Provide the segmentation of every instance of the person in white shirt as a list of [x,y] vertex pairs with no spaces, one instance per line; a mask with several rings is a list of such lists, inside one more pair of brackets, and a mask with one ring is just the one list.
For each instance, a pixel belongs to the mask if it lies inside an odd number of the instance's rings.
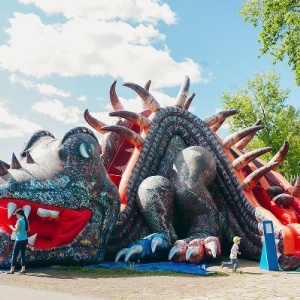
[[241,252],[239,252],[239,245],[241,241],[241,238],[237,236],[236,235],[233,239],[234,244],[233,245],[231,249],[230,258],[231,260],[228,262],[222,262],[221,267],[232,265],[233,267],[233,271],[236,271],[238,267],[239,262],[237,258],[237,255],[241,255]]

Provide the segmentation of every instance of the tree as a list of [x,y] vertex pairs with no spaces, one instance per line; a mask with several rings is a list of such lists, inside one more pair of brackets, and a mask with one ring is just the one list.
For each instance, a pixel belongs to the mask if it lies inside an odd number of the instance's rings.
[[273,147],[272,151],[262,156],[266,161],[270,160],[280,148],[285,140],[290,143],[290,149],[286,158],[278,170],[281,173],[288,178],[299,174],[299,168],[298,163],[300,160],[300,110],[285,104],[290,91],[281,89],[279,85],[280,78],[279,74],[272,72],[265,74],[263,71],[262,74],[255,74],[253,80],[246,79],[246,88],[237,89],[233,94],[225,92],[221,94],[224,109],[234,108],[239,110],[239,114],[233,117],[228,119],[229,128],[230,132],[235,132],[242,128],[248,127],[254,124],[258,119],[262,120],[262,124],[264,125],[264,129],[258,132],[246,149],[251,150],[269,146]]
[[261,24],[262,28],[259,34],[259,41],[263,44],[260,50],[261,54],[270,53],[274,58],[274,64],[287,58],[287,63],[292,69],[295,74],[295,80],[297,85],[300,85],[300,0],[247,0],[243,5],[244,8],[239,12],[244,18],[244,22],[250,22],[255,27]]

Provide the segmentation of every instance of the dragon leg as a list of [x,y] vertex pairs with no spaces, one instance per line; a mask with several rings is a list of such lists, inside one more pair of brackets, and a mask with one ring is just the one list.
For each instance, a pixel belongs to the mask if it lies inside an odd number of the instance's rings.
[[166,178],[162,176],[152,176],[145,179],[140,186],[138,192],[138,202],[139,208],[151,230],[154,233],[136,242],[129,248],[124,248],[119,251],[116,257],[116,261],[118,261],[120,257],[125,256],[125,261],[136,259],[142,259],[146,260],[152,258],[161,258],[166,257],[169,250],[174,242],[178,238],[172,224],[173,217],[174,197],[174,191],[171,182]]
[[208,258],[215,257],[221,253],[221,248],[219,239],[220,235],[220,226],[217,207],[208,190],[207,187],[213,184],[216,174],[216,163],[211,153],[204,148],[199,146],[194,146],[185,149],[178,154],[175,160],[173,169],[174,169],[173,179],[176,197],[176,208],[180,215],[184,215],[185,219],[183,218],[177,222],[178,226],[186,227],[186,239],[176,241],[169,254],[169,258],[179,262],[188,260],[193,263],[197,263]]

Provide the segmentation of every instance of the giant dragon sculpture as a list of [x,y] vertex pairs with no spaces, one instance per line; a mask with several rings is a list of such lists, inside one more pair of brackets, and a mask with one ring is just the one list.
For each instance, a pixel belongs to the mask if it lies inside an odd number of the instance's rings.
[[58,141],[49,131],[37,131],[23,147],[19,159],[13,154],[11,165],[0,160],[0,266],[8,266],[13,245],[8,225],[15,223],[14,210],[23,207],[29,219],[30,227],[27,257],[30,264],[51,263],[96,263],[105,259],[126,260],[168,260],[196,263],[228,253],[234,235],[242,236],[241,252],[245,258],[258,260],[261,254],[262,242],[262,220],[273,220],[279,263],[281,268],[290,269],[300,267],[300,182],[299,177],[294,187],[276,171],[289,148],[286,142],[270,162],[266,163],[258,157],[272,149],[268,147],[248,152],[244,149],[257,131],[264,128],[259,121],[252,126],[233,134],[222,140],[216,133],[227,117],[238,113],[233,109],[223,111],[201,120],[188,110],[195,94],[188,97],[190,81],[187,76],[178,95],[174,107],[162,107],[149,92],[150,80],[144,88],[131,82],[123,84],[135,91],[142,99],[145,109],[140,113],[125,111],[115,91],[116,82],[111,86],[110,95],[113,111],[110,115],[119,118],[116,124],[108,126],[85,111],[85,118],[89,125],[104,135],[100,145],[91,129],[83,127],[73,128]]

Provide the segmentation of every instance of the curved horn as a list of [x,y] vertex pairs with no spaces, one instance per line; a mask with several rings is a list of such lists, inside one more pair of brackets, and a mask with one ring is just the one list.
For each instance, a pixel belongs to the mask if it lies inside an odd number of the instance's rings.
[[[235,144],[235,147],[240,150],[243,150],[249,143],[253,138],[255,136],[256,132],[255,132],[251,134],[250,134]],[[254,126],[261,125],[262,123],[262,121],[261,120],[257,120],[253,125]]]
[[188,76],[185,76],[185,78],[180,90],[177,96],[176,103],[174,106],[179,108],[183,108],[185,104],[189,90],[190,84],[190,80]]
[[104,132],[100,129],[105,126],[106,126],[106,124],[98,120],[91,116],[87,108],[84,113],[84,117],[87,122],[89,125],[100,133],[104,134]]
[[229,110],[224,110],[210,116],[202,120],[208,127],[210,127],[214,125],[219,122],[224,121],[228,117],[234,115],[238,113],[238,110],[234,109],[227,109]]
[[130,88],[136,92],[141,98],[146,106],[153,112],[154,112],[160,109],[160,105],[159,104],[155,99],[147,90],[140,86],[136,84],[132,83],[125,83],[122,85]]
[[6,167],[2,162],[1,160],[0,163],[0,176],[4,176],[4,175],[8,174],[7,168]]
[[[270,161],[269,163],[276,162],[278,162],[280,165],[286,156],[289,150],[289,143],[286,141],[285,140],[282,146],[279,150],[273,157]],[[277,169],[276,167],[275,171]]]
[[117,80],[116,82],[115,80],[111,86],[110,91],[110,99],[112,106],[115,111],[123,110],[124,109],[123,106],[120,101],[117,95],[115,89]]
[[122,118],[127,119],[131,121],[139,126],[143,128],[146,128],[150,126],[151,125],[151,121],[146,117],[143,116],[143,115],[133,112],[121,110],[119,111],[109,113],[110,116],[116,116]]
[[251,191],[256,185],[259,180],[267,173],[275,168],[279,164],[278,162],[274,162],[274,163],[269,164],[262,167],[256,170],[250,174],[246,177],[241,185],[242,189],[246,191]]
[[20,163],[14,153],[13,152],[12,157],[11,169],[21,169],[22,167]]
[[145,87],[145,91],[146,89],[149,93],[150,86],[151,84],[151,80],[148,80],[147,83],[146,82],[144,89]]
[[294,186],[292,191],[292,195],[296,197],[300,197],[300,176],[298,176],[298,178]]
[[117,133],[122,136],[132,144],[137,147],[139,147],[143,145],[144,143],[144,139],[135,132],[127,128],[120,126],[116,125],[113,125],[109,126],[105,126],[101,128],[101,131],[106,132],[113,132]]
[[32,164],[35,163],[32,157],[29,152],[30,151],[26,151],[26,160],[28,164]]
[[193,94],[186,100],[184,104],[183,109],[188,110],[196,94],[195,93],[191,93]]
[[225,148],[229,148],[245,137],[245,136],[255,133],[265,127],[263,126],[259,125],[261,126],[254,126],[243,129],[230,135],[223,140],[223,145]]
[[262,148],[251,151],[244,154],[234,160],[232,164],[233,166],[236,170],[240,170],[244,168],[249,162],[262,155],[272,150],[272,147],[264,147],[266,148]]
[[220,128],[225,121],[224,119],[223,121],[221,121],[217,123],[210,127],[211,130],[215,132]]

